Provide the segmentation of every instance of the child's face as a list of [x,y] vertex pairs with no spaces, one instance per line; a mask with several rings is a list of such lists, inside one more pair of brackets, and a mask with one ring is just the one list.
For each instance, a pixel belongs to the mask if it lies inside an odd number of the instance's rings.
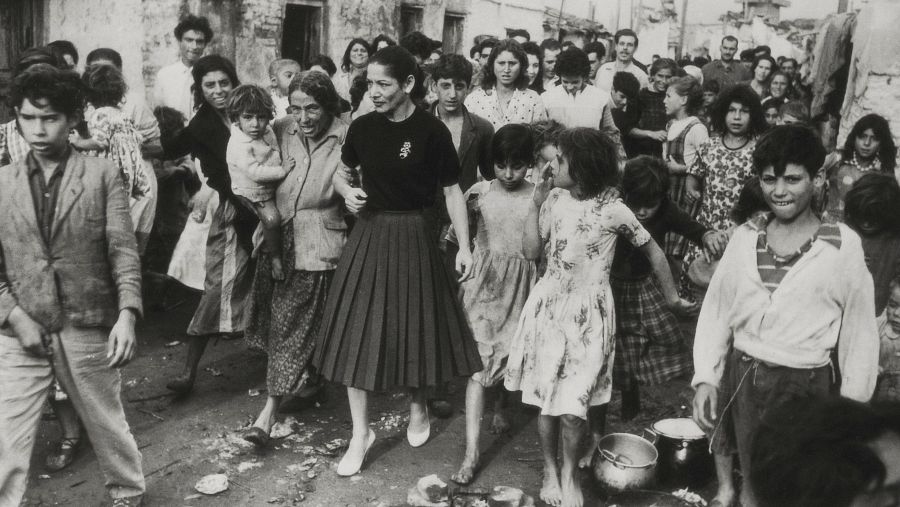
[[524,164],[509,161],[501,163],[495,164],[495,172],[496,178],[505,189],[509,190],[513,190],[519,187],[524,180],[528,172],[529,167]]
[[790,163],[786,165],[784,175],[776,176],[771,166],[762,171],[760,175],[760,184],[765,202],[775,215],[778,220],[783,223],[790,223],[809,210],[816,185],[820,183],[821,175],[817,174],[815,178],[811,178],[806,169],[801,165]]
[[673,116],[685,106],[688,98],[680,96],[673,87],[666,90],[664,102],[665,111],[668,116]]
[[655,205],[651,206],[629,206],[632,210],[635,216],[639,222],[643,223],[651,219],[656,215],[660,208],[662,203],[659,200]]
[[877,154],[880,147],[880,141],[877,137],[872,129],[865,129],[855,140],[855,150],[860,157],[864,159],[868,159],[872,158]]
[[718,95],[714,92],[710,91],[704,91],[703,94],[703,100],[704,106],[708,107],[712,105]]
[[892,329],[896,333],[900,333],[900,284],[896,283],[892,284],[890,297],[885,311],[887,320]]
[[765,117],[766,121],[769,126],[775,126],[779,124],[780,117],[778,107],[767,107],[764,112]]
[[19,128],[23,137],[37,156],[44,158],[53,159],[62,154],[68,145],[69,131],[77,125],[78,117],[70,117],[54,109],[46,99],[38,99],[34,102],[27,98],[23,98],[21,105],[15,108]]
[[282,95],[287,95],[290,84],[294,76],[300,73],[301,69],[299,65],[289,64],[281,67],[277,70],[275,76],[271,79],[273,87],[278,89]]
[[673,77],[673,73],[672,69],[668,68],[661,68],[652,76],[653,86],[656,92],[661,93],[665,92],[667,89],[670,81]]
[[553,186],[568,190],[572,189],[576,186],[576,182],[571,178],[569,171],[569,161],[567,156],[565,156],[559,151],[556,157],[557,162],[552,166]]
[[436,94],[441,108],[448,112],[455,112],[461,108],[465,100],[468,93],[468,85],[463,79],[441,78],[432,84],[432,89]]
[[262,138],[270,119],[269,117],[247,112],[242,112],[238,118],[238,125],[241,131],[245,133],[249,138],[256,140]]

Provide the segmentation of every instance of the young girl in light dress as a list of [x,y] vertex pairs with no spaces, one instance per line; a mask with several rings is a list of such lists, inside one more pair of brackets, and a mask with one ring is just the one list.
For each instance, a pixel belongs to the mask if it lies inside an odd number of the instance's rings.
[[[531,202],[534,185],[526,180],[534,159],[534,141],[528,126],[512,124],[499,128],[492,140],[495,180],[477,182],[465,194],[470,216],[474,216],[474,230],[473,276],[461,283],[460,294],[466,316],[479,350],[484,369],[474,374],[468,381],[466,399],[466,454],[459,469],[451,479],[460,484],[470,484],[479,467],[479,441],[485,389],[502,383],[510,341],[516,330],[519,316],[531,289],[538,280],[535,261],[525,256],[522,250],[522,232]],[[502,403],[496,403],[491,432],[500,432],[509,426],[502,412]]]
[[[615,311],[609,277],[616,242],[620,236],[643,252],[650,261],[668,306],[687,311],[692,306],[679,298],[664,254],[620,198],[615,186],[618,181],[618,165],[615,144],[594,128],[565,129],[558,139],[558,165],[551,171],[548,163],[541,182],[536,185],[525,223],[523,253],[530,258],[539,255],[545,242],[550,242],[547,270],[532,291],[522,311],[517,330],[510,345],[505,384],[508,389],[522,391],[522,402],[540,407],[539,429],[544,461],[544,477],[540,498],[549,505],[583,506],[583,496],[575,475],[582,441],[590,413],[592,444],[601,438],[599,427],[605,420],[605,410],[611,396],[612,384],[611,377],[615,344]],[[556,461],[560,433],[563,443],[561,467]]]

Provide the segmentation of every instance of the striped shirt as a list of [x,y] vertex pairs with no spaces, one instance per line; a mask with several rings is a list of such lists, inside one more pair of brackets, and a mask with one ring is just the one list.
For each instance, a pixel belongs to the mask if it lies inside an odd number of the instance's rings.
[[808,252],[817,240],[822,240],[840,249],[841,245],[841,234],[837,224],[830,221],[823,221],[814,235],[796,251],[786,256],[781,256],[774,252],[768,243],[766,228],[774,217],[773,213],[762,213],[750,220],[749,225],[758,232],[756,247],[757,266],[762,283],[768,289],[770,293],[775,291],[790,270],[804,254]]

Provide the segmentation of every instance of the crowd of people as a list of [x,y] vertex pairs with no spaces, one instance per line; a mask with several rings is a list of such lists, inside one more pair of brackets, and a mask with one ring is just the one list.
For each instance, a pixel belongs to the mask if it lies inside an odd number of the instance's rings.
[[[277,59],[257,82],[241,84],[233,62],[205,51],[214,35],[207,19],[190,15],[174,28],[180,58],[159,70],[150,100],[142,97],[143,83],[124,83],[121,54],[111,48],[92,49],[78,75],[79,51],[65,40],[27,50],[19,58],[8,98],[16,117],[0,129],[0,234],[0,456],[0,505],[18,505],[25,492],[35,432],[47,397],[63,430],[45,465],[55,472],[71,463],[87,435],[97,455],[114,506],[140,505],[145,489],[140,455],[121,408],[119,371],[135,355],[135,323],[146,305],[163,310],[186,289],[203,292],[188,329],[184,372],[166,386],[182,396],[192,391],[209,340],[239,337],[268,356],[266,404],[242,438],[265,447],[285,397],[313,397],[328,381],[346,386],[353,432],[336,471],[342,477],[359,473],[377,436],[368,423],[369,393],[409,389],[408,443],[417,448],[430,440],[430,416],[447,414],[446,384],[465,376],[466,453],[452,480],[465,485],[477,478],[486,399],[494,400],[490,431],[508,430],[508,392],[521,392],[522,403],[537,407],[545,473],[539,497],[550,506],[583,505],[577,470],[589,466],[605,425],[612,390],[621,391],[624,420],[641,413],[640,388],[693,374],[694,418],[710,437],[718,482],[715,505],[811,505],[810,500],[876,495],[897,480],[895,466],[877,446],[852,466],[857,479],[790,496],[766,482],[772,476],[814,480],[771,456],[787,452],[780,440],[795,422],[779,405],[840,394],[860,405],[803,405],[811,419],[846,409],[845,424],[871,422],[865,441],[897,447],[896,413],[862,405],[872,399],[900,401],[900,189],[894,176],[897,151],[886,119],[873,114],[858,120],[841,148],[829,154],[808,113],[810,95],[793,58],[773,58],[766,46],[746,50],[737,61],[738,39],[725,36],[715,62],[654,58],[648,67],[634,59],[639,35],[624,28],[607,45],[532,41],[523,29],[505,39],[481,38],[468,55],[447,54],[420,32],[349,41],[339,66],[324,55],[307,62]],[[733,481],[734,456],[744,474],[739,494]],[[682,325],[697,317],[693,346]]]

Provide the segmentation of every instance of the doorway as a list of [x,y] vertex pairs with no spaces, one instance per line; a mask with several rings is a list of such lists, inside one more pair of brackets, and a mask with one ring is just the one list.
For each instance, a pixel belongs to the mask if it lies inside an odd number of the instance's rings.
[[322,7],[321,2],[304,1],[295,3],[288,3],[285,8],[281,47],[281,57],[295,60],[304,67],[314,57],[319,55],[321,51],[322,26]]
[[11,111],[5,106],[7,92],[12,76],[13,68],[22,51],[30,47],[44,43],[43,38],[44,26],[43,3],[29,0],[2,0],[0,4],[0,122],[6,123],[11,117]]

